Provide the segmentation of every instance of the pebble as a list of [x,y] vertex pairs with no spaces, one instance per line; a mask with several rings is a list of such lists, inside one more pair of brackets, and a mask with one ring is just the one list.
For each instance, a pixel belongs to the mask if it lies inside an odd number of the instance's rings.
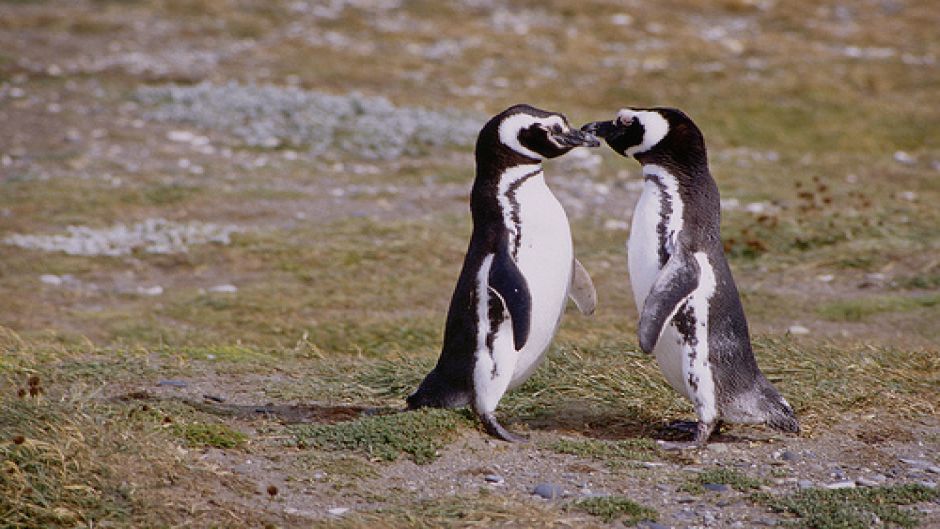
[[919,459],[899,458],[900,461],[913,467],[920,470],[925,470],[933,473],[940,474],[940,466],[932,464],[930,461]]
[[855,480],[856,485],[863,487],[876,487],[880,485],[880,483],[873,479],[862,477],[860,477]]
[[564,489],[562,486],[548,483],[540,483],[534,487],[532,493],[546,499],[555,499],[564,496]]
[[157,386],[163,386],[180,388],[184,388],[188,386],[187,382],[180,380],[161,380],[157,382]]
[[792,462],[799,461],[800,457],[799,455],[791,451],[786,450],[782,452],[780,458],[785,461]]
[[638,529],[670,529],[669,526],[658,523],[652,521],[646,520],[638,523],[634,526]]
[[808,480],[802,479],[797,482],[797,485],[799,489],[809,489],[814,487],[814,483],[810,480]]
[[59,276],[50,274],[44,274],[40,276],[40,281],[45,284],[56,286],[60,286],[63,282],[63,278]]
[[142,295],[149,296],[158,296],[163,294],[164,290],[162,286],[156,285],[157,286],[148,287],[138,286],[136,290],[137,293]]
[[339,516],[343,515],[344,514],[350,510],[349,508],[345,507],[335,507],[327,510],[327,511],[330,515]]
[[787,333],[793,335],[806,335],[810,333],[810,331],[807,327],[800,325],[792,325],[787,329]]
[[489,483],[500,484],[504,483],[505,479],[501,476],[496,474],[489,474],[484,477],[485,481]]
[[716,492],[727,492],[731,490],[730,486],[726,484],[709,483],[705,483],[702,487],[706,490]]
[[849,480],[843,480],[823,485],[824,487],[831,490],[845,489],[849,489],[857,487],[855,481]]
[[916,483],[931,489],[936,489],[937,487],[937,483],[933,481],[923,480],[916,482]]
[[904,151],[896,151],[893,156],[894,160],[900,163],[909,165],[917,162],[916,158],[910,154]]
[[730,448],[727,444],[723,443],[711,443],[707,445],[708,450],[720,454],[728,452]]
[[215,293],[237,293],[238,289],[235,285],[229,284],[220,284],[222,285],[217,285],[209,288],[208,291]]

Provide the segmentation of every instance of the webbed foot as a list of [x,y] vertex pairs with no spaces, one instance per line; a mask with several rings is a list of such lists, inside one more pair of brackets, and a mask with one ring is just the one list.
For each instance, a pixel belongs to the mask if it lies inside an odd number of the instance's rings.
[[528,442],[527,438],[513,433],[504,428],[496,419],[492,413],[487,413],[483,414],[479,414],[479,418],[485,429],[490,435],[509,442],[516,443],[523,443]]

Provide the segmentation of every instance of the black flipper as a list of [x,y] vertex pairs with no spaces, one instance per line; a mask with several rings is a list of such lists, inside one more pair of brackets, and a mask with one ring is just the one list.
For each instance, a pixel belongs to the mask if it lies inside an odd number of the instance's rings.
[[512,257],[510,253],[507,241],[503,238],[495,252],[489,273],[488,280],[490,289],[497,294],[510,316],[513,330],[514,346],[516,351],[521,350],[527,341],[530,329],[531,309],[531,296],[525,279]]
[[669,322],[681,305],[694,290],[698,286],[700,271],[697,261],[686,251],[679,248],[670,258],[657,277],[644,303],[640,319],[638,332],[640,349],[647,353],[652,353],[665,325]]

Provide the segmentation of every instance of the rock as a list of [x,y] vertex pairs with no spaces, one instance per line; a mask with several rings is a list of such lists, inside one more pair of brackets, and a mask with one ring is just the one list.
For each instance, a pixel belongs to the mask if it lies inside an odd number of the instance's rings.
[[149,287],[138,286],[136,292],[141,295],[150,296],[158,296],[163,294],[164,290],[162,286],[157,285]]
[[335,516],[340,516],[344,514],[350,510],[349,508],[345,507],[335,507],[327,510],[328,514]]
[[802,479],[797,482],[797,485],[799,489],[809,489],[814,487],[814,485],[813,481],[809,480]]
[[44,284],[55,286],[59,286],[63,283],[63,279],[59,276],[50,274],[44,274],[40,276],[40,281]]
[[720,454],[727,453],[729,450],[729,446],[724,443],[711,443],[707,445],[707,450]]
[[933,489],[937,489],[938,486],[936,482],[927,480],[923,480],[916,482],[916,483],[928,488]]
[[799,461],[800,457],[799,455],[789,450],[786,450],[781,453],[780,458],[784,461],[791,462],[795,462]]
[[916,158],[912,155],[904,151],[896,151],[893,156],[894,160],[899,163],[910,165],[916,163]]
[[879,482],[872,479],[863,477],[858,477],[855,481],[858,486],[863,487],[874,487],[881,486]]
[[229,284],[221,284],[209,288],[208,291],[215,293],[237,293],[238,289],[235,285]]
[[560,485],[545,483],[540,483],[534,487],[532,493],[545,499],[555,499],[563,497],[565,494],[564,488]]
[[832,274],[825,274],[817,276],[817,280],[821,282],[827,283],[833,281],[834,279],[834,275]]
[[856,487],[855,481],[849,480],[843,480],[823,485],[824,487],[831,490],[846,489],[850,489]]
[[180,380],[160,380],[157,384],[158,387],[162,387],[164,386],[169,387],[184,388],[188,386],[187,382]]
[[505,481],[503,477],[499,475],[495,474],[489,474],[484,476],[484,480],[489,483],[500,484],[504,483]]
[[644,520],[637,523],[635,527],[638,529],[670,529],[669,526],[664,525],[659,523],[648,520]]
[[706,490],[714,492],[727,492],[731,490],[730,486],[726,484],[709,483],[705,483],[702,487]]
[[791,335],[806,335],[810,333],[810,331],[808,328],[801,325],[792,325],[787,329],[787,333]]

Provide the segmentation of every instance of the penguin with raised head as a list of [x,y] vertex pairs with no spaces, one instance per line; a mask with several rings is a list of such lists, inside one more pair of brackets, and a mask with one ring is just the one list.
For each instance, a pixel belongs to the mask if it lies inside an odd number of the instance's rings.
[[525,439],[506,430],[494,417],[495,408],[505,392],[525,382],[541,362],[557,329],[568,295],[583,313],[593,313],[597,297],[589,275],[574,257],[569,221],[563,208],[546,184],[541,161],[563,155],[575,147],[601,145],[593,135],[571,127],[563,115],[519,104],[496,115],[480,131],[475,148],[476,172],[470,199],[473,228],[469,246],[452,298],[445,325],[442,352],[436,366],[407,400],[408,408],[471,406],[489,434],[514,443]]
[[765,424],[780,431],[799,433],[799,425],[792,408],[760,371],[752,351],[745,314],[721,242],[719,192],[708,166],[706,149],[702,132],[685,113],[673,108],[621,109],[614,120],[589,123],[581,129],[603,138],[614,151],[626,157],[633,156],[642,166],[644,186],[634,212],[627,246],[629,275],[640,319],[638,327],[640,349],[654,355],[669,384],[692,402],[698,418],[693,443],[704,446],[719,422]]

